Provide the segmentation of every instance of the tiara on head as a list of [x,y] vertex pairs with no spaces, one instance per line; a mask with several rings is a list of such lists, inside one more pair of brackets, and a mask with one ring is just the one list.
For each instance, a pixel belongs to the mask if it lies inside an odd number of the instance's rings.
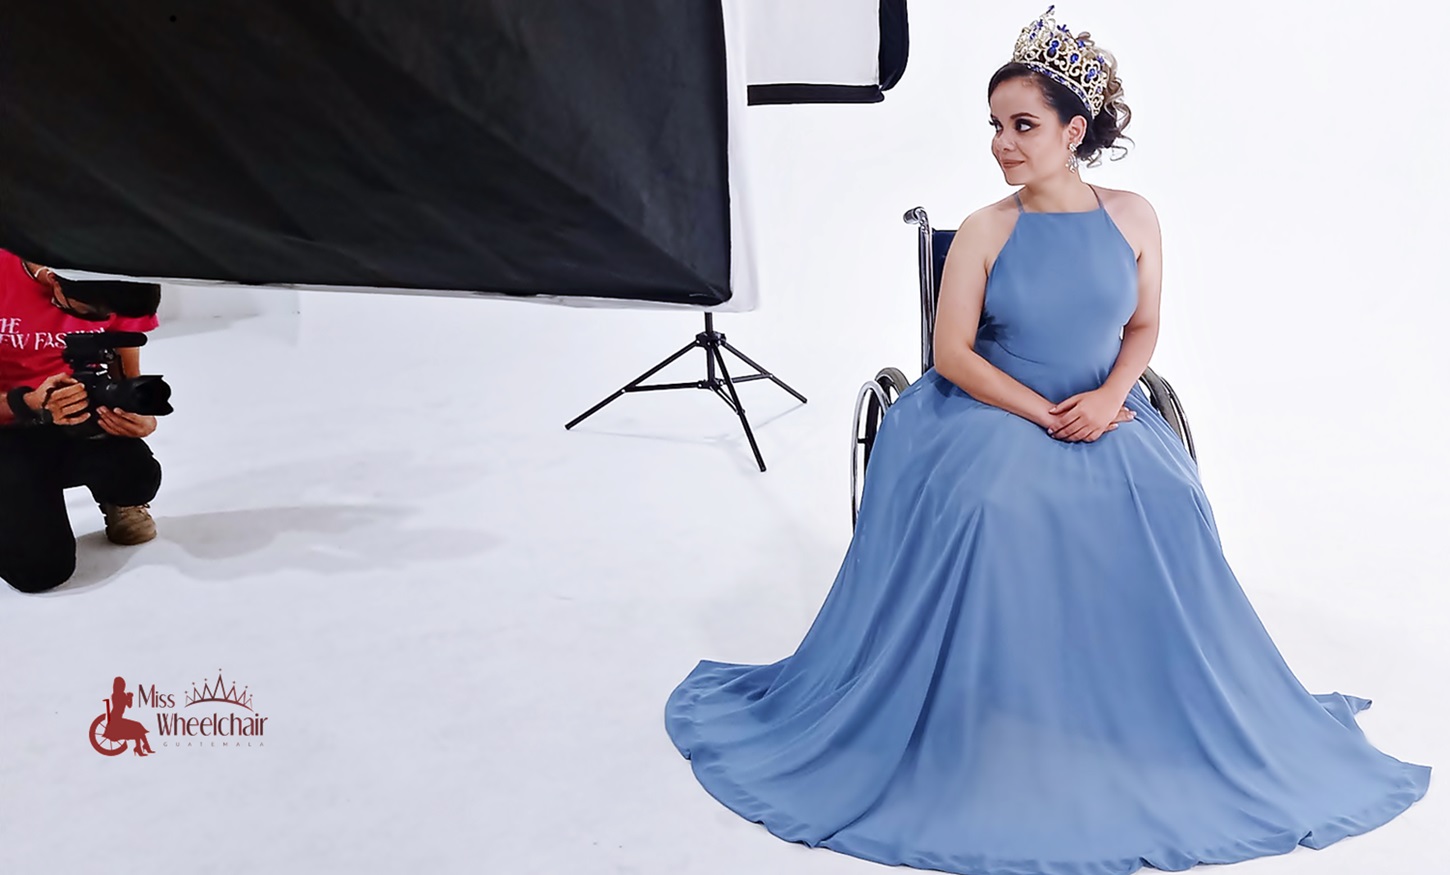
[[1012,61],[1022,64],[1053,79],[1071,90],[1090,111],[1089,120],[1095,117],[1104,107],[1107,73],[1104,68],[1105,58],[1099,53],[1085,51],[1085,42],[1074,37],[1067,27],[1056,23],[1053,16],[1054,4],[1042,16],[1022,29],[1013,52]]

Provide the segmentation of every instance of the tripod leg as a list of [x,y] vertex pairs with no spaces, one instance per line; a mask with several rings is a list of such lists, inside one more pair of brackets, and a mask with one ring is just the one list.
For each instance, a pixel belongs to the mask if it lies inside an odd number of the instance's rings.
[[733,383],[729,375],[723,356],[719,350],[718,345],[711,344],[706,346],[707,355],[713,355],[715,360],[718,364],[723,378],[721,382],[727,388],[735,410],[739,417],[747,438],[759,467],[762,472],[766,471],[766,466]]
[[605,406],[633,389],[650,377],[684,355],[702,344],[696,339],[597,404],[565,425],[566,430],[570,429]]
[[719,344],[770,380],[803,403],[807,403],[807,399],[798,392],[765,369],[727,342],[722,339]]

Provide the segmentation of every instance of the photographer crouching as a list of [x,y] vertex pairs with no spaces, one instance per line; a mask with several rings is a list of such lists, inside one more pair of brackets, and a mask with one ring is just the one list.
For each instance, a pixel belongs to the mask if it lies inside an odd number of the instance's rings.
[[[140,377],[140,345],[146,341],[145,334],[117,335],[104,332],[144,332],[156,328],[160,286],[146,283],[66,280],[47,268],[0,249],[0,471],[0,577],[19,591],[38,592],[56,587],[70,578],[76,566],[76,544],[63,496],[66,487],[87,486],[104,516],[107,539],[119,545],[136,545],[155,538],[156,528],[148,509],[161,484],[161,468],[144,440],[156,430],[156,417],[140,410],[171,412],[165,400],[170,391],[158,377]],[[136,392],[137,384],[152,391],[149,399]],[[124,341],[126,346],[107,347],[107,339]]]

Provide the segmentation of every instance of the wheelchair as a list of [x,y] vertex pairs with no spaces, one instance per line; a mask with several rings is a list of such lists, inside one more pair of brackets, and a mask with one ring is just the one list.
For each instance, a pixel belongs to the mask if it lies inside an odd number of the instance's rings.
[[[887,367],[880,369],[872,380],[864,384],[858,394],[854,418],[850,483],[853,529],[857,520],[866,471],[875,438],[885,412],[910,383],[899,368]],[[904,215],[904,222],[918,226],[918,258],[921,312],[921,374],[925,374],[933,365],[933,335],[937,304],[946,256],[956,232],[932,228],[925,209],[916,206]],[[1191,457],[1197,462],[1195,446],[1182,404],[1168,381],[1148,367],[1140,378],[1150,401],[1183,442]]]

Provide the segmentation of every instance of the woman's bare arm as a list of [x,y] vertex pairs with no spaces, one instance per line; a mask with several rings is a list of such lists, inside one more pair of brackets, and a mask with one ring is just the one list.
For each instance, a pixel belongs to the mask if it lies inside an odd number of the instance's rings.
[[1119,195],[1121,206],[1115,208],[1114,221],[1119,223],[1129,240],[1138,240],[1142,250],[1138,255],[1138,306],[1123,330],[1123,340],[1116,362],[1103,385],[1118,397],[1125,398],[1148,366],[1158,339],[1162,272],[1162,248],[1161,231],[1156,213],[1148,201],[1137,193],[1123,192]]

